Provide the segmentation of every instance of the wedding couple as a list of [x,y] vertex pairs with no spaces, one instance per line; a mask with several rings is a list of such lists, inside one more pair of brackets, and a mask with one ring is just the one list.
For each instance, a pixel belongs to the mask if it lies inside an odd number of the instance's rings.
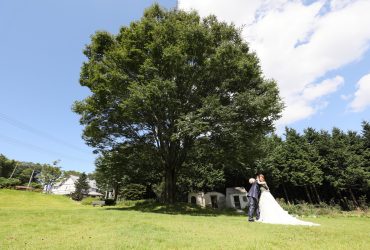
[[304,225],[311,226],[316,226],[320,225],[315,223],[302,221],[290,215],[282,208],[271,194],[265,180],[264,175],[260,174],[256,176],[256,179],[252,178],[249,179],[249,183],[253,185],[248,192],[249,204],[248,217],[248,221],[252,222],[254,221],[253,217],[256,213],[256,220],[259,222],[275,224]]

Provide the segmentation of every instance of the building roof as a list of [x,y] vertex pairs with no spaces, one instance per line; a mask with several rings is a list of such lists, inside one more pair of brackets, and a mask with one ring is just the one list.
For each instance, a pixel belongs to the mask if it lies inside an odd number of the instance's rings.
[[95,191],[92,191],[88,193],[88,195],[93,196],[102,196],[104,195]]
[[241,194],[247,193],[247,192],[244,187],[228,187],[230,188],[226,188],[226,194],[230,194],[234,193],[232,194],[239,193],[243,193]]
[[[73,183],[77,183],[76,182],[79,178],[80,177],[75,175],[71,175],[67,178],[62,179],[64,180],[58,182],[53,185],[53,187],[59,187],[63,185],[67,180],[71,179]],[[96,181],[94,180],[87,179],[88,184],[90,188],[94,189],[98,189],[97,186]]]

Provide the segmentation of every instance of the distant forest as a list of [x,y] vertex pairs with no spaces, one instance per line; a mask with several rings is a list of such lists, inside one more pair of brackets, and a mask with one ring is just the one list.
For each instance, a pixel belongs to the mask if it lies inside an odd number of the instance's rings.
[[48,185],[53,185],[56,181],[69,176],[70,175],[80,175],[80,173],[76,171],[71,170],[67,171],[63,171],[56,165],[60,162],[56,161],[52,164],[44,164],[29,162],[23,162],[11,159],[8,159],[5,155],[0,154],[0,188],[8,188],[13,187],[17,185],[21,185],[28,186],[39,189],[43,189],[43,186]]
[[323,130],[317,131],[311,128],[306,128],[302,134],[291,128],[286,128],[284,136],[280,137],[275,135],[267,138],[265,142],[266,157],[257,162],[256,166],[258,171],[264,173],[274,195],[278,197],[282,197],[288,202],[297,202],[303,200],[312,203],[316,203],[325,202],[331,204],[339,204],[345,209],[352,209],[365,206],[369,200],[370,194],[370,124],[363,121],[361,133],[353,131],[344,132],[337,128],[333,128],[331,132]]
[[[290,203],[308,202],[315,204],[323,202],[333,205],[340,204],[342,208],[350,210],[360,207],[366,207],[370,197],[370,125],[367,121],[362,123],[362,132],[349,131],[345,132],[337,128],[333,128],[330,132],[323,130],[318,131],[311,128],[305,129],[302,134],[291,128],[286,128],[283,136],[272,135],[268,136],[261,142],[260,149],[262,157],[253,164],[239,171],[231,171],[223,170],[222,175],[218,170],[206,169],[200,170],[196,173],[185,174],[180,176],[177,185],[182,195],[177,200],[183,200],[189,190],[216,190],[224,192],[226,186],[248,186],[246,179],[258,173],[264,174],[273,195]],[[32,185],[41,188],[40,183],[51,183],[61,177],[79,173],[75,171],[62,171],[55,165],[20,162],[8,159],[4,155],[0,155],[0,178],[4,179],[11,177],[20,185],[24,185],[31,181]],[[104,172],[104,158],[97,159],[97,171],[90,177],[97,178],[99,186],[115,185],[111,182],[119,179],[124,180],[120,187],[128,184],[135,183],[145,185],[151,194],[157,193],[160,185],[160,179],[156,178],[151,172],[146,173],[134,171],[130,172],[123,165],[120,172]]]

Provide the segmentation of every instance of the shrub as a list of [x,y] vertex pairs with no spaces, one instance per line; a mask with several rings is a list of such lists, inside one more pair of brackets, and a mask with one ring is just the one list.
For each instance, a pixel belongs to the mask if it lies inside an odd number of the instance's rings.
[[14,187],[21,184],[20,180],[13,178],[8,179],[3,177],[0,177],[0,188],[10,188]]
[[126,200],[139,200],[144,199],[144,197],[146,193],[146,187],[140,184],[129,184],[122,189],[121,192],[122,197]]
[[35,189],[42,189],[42,185],[39,183],[35,182],[31,182],[30,184],[30,188],[31,187]]
[[78,192],[75,192],[71,193],[71,198],[76,201],[81,201],[84,197],[82,193]]
[[114,199],[105,199],[105,205],[110,206],[111,205],[115,205],[116,203]]
[[367,211],[369,207],[369,204],[367,202],[366,195],[363,195],[359,197],[359,205],[362,210]]
[[285,203],[284,199],[277,199],[277,200],[284,210],[288,211],[289,214],[301,216],[308,216],[327,215],[331,215],[340,214],[341,210],[339,205],[330,205],[323,202],[319,204],[310,204],[305,202],[301,202],[297,204],[290,204]]
[[82,206],[83,205],[92,205],[93,200],[94,201],[97,201],[101,199],[92,197],[87,197],[85,198],[81,201]]

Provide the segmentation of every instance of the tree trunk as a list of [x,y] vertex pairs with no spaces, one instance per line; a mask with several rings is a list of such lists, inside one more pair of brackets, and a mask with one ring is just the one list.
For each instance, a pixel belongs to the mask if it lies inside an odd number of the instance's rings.
[[291,204],[289,199],[287,191],[284,184],[282,185],[283,189],[286,199],[287,203],[290,205]]
[[176,182],[175,169],[173,168],[166,168],[165,175],[165,192],[164,199],[166,203],[174,203],[175,199],[175,192]]
[[351,188],[349,188],[349,192],[354,203],[356,207],[356,209],[359,209],[359,205],[353,193]]
[[316,193],[315,195],[314,189],[312,185],[307,186],[309,187],[309,189],[313,202],[318,204],[320,203],[319,198],[318,200]]
[[317,203],[317,201],[314,193],[311,185],[308,185],[308,189],[310,193],[310,195],[312,198],[313,203]]
[[322,202],[320,197],[318,193],[315,185],[313,185],[313,189],[317,199],[320,204]]
[[119,184],[116,184],[114,187],[113,192],[114,190],[114,200],[116,203],[118,196]]
[[309,191],[306,185],[305,184],[304,188],[308,199],[310,204],[312,204],[313,203],[311,197],[309,193]]
[[340,190],[338,190],[338,194],[340,198],[340,199],[344,204],[346,207],[346,209],[349,209],[349,205],[346,198],[344,197],[343,196]]

